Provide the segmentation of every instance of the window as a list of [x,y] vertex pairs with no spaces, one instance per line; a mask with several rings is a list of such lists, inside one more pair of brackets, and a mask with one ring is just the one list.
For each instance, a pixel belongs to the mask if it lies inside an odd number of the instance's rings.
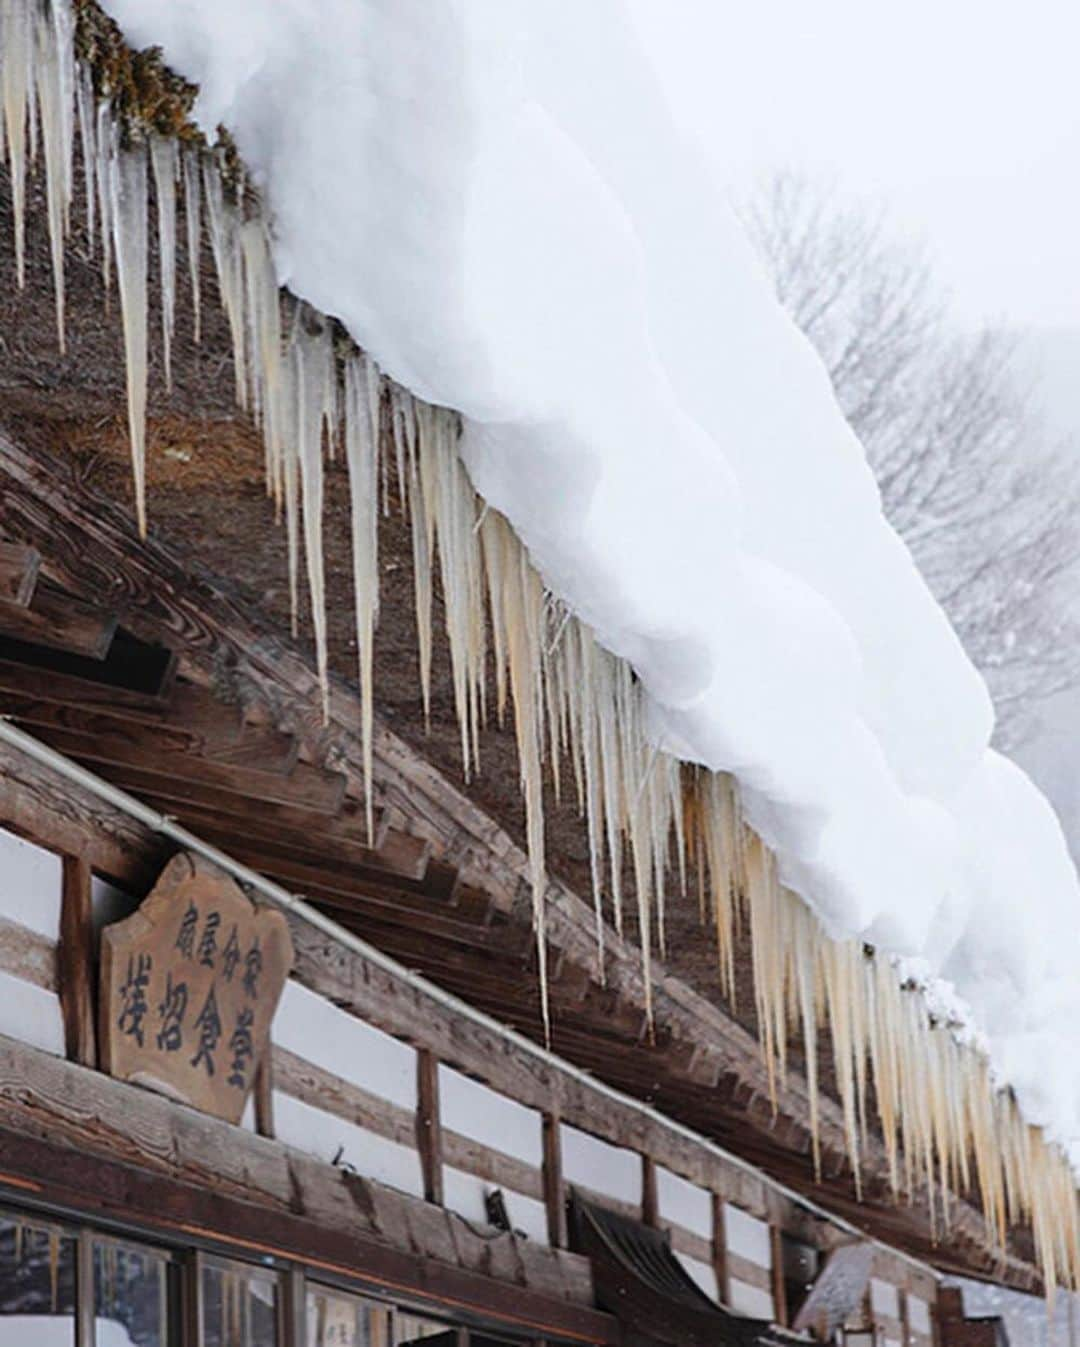
[[277,1275],[240,1263],[209,1258],[202,1260],[200,1282],[200,1307],[203,1347],[278,1347],[279,1294]]
[[73,1234],[54,1224],[0,1214],[0,1347],[21,1347],[32,1342],[37,1347],[73,1347],[75,1340],[76,1241]]
[[175,1265],[168,1255],[136,1245],[96,1236],[92,1238],[95,1325],[98,1347],[114,1342],[140,1347],[172,1347],[178,1339],[172,1321],[175,1315]]
[[309,1286],[307,1294],[307,1347],[393,1347],[391,1313],[389,1308],[339,1291]]
[[34,1213],[0,1209],[0,1347],[131,1347],[252,1347],[536,1347],[526,1342],[512,1342],[485,1330],[469,1330],[414,1310],[308,1280],[302,1268],[285,1260],[270,1266],[192,1249],[171,1249]]

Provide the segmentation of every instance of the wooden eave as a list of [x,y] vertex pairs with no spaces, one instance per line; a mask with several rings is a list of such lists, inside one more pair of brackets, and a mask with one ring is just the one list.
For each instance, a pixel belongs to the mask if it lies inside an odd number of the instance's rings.
[[[375,742],[376,835],[369,840],[364,826],[359,699],[347,681],[335,678],[325,725],[314,667],[297,642],[176,543],[137,537],[129,514],[82,479],[80,460],[57,455],[55,431],[23,418],[0,437],[0,582],[10,597],[0,602],[0,711],[45,742],[326,911],[393,958],[537,1041],[542,1041],[526,854],[507,831],[420,752],[379,722]],[[884,1147],[872,1141],[865,1152],[861,1201],[848,1168],[841,1108],[827,1096],[821,1106],[822,1178],[813,1179],[806,1081],[792,1071],[772,1102],[757,1040],[723,1010],[661,967],[654,974],[655,1034],[649,1037],[639,954],[609,928],[601,979],[592,907],[564,881],[549,883],[547,931],[555,1053],[721,1145],[883,1241],[951,1271],[996,1278],[1030,1291],[1039,1281],[1023,1246],[1005,1256],[989,1246],[982,1217],[964,1201],[953,1204],[948,1235],[936,1241],[925,1204],[898,1206],[889,1192]],[[520,1099],[610,1135],[614,1125],[565,1078],[454,1022],[332,950],[309,930],[295,929],[299,977],[323,994],[483,1080],[497,1059],[505,1089],[508,1069]],[[160,837],[37,772],[31,774],[6,751],[0,757],[0,822],[33,835],[42,816],[77,837],[94,867],[139,890],[170,853]],[[708,1159],[669,1130],[640,1116],[618,1121],[620,1143],[639,1147],[676,1171],[708,1183]],[[103,683],[90,664],[106,669],[116,642],[127,643]]]

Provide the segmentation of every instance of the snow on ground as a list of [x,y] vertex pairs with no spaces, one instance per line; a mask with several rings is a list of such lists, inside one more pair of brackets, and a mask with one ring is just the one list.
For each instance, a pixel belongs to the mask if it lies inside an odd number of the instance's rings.
[[1080,1159],[1080,1067],[1066,1040],[1080,1012],[1080,894],[1055,816],[1022,772],[987,749],[992,715],[984,687],[884,518],[861,448],[840,415],[820,363],[780,309],[703,162],[678,137],[621,0],[243,0],[104,0],[133,42],[160,44],[172,64],[202,87],[197,112],[207,129],[224,122],[263,187],[273,215],[279,276],[297,293],[341,319],[385,369],[420,395],[466,414],[465,460],[480,492],[511,519],[549,583],[615,652],[630,658],[651,697],[652,732],[666,747],[739,777],[751,821],[778,852],[785,881],[809,899],[830,926],[919,959],[957,988],[1032,1120],[1048,1122]]

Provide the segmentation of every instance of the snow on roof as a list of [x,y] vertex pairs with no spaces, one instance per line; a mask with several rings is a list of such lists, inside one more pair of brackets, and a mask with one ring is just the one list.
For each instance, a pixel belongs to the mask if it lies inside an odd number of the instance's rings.
[[[225,124],[269,209],[277,279],[312,305],[338,318],[377,365],[419,398],[463,414],[460,454],[481,497],[507,519],[549,588],[603,648],[574,667],[600,679],[604,650],[627,661],[637,677],[610,704],[638,717],[655,750],[619,807],[633,817],[647,784],[654,837],[638,883],[667,858],[666,828],[679,758],[736,778],[745,818],[774,852],[782,886],[802,896],[833,935],[862,939],[910,960],[903,968],[945,980],[933,991],[940,1005],[962,1005],[1026,1113],[1080,1158],[1080,1064],[1070,1042],[1080,1009],[1078,882],[1053,811],[1020,770],[988,748],[993,716],[984,686],[883,515],[870,470],[814,354],[782,312],[703,161],[678,136],[621,0],[457,0],[436,6],[421,0],[104,0],[132,43],[161,45],[169,64],[200,87],[195,113],[208,134]],[[457,520],[463,556],[476,532],[505,595],[516,564],[509,542]],[[529,618],[507,638],[535,648],[541,603],[523,570],[514,602]],[[540,693],[514,685],[527,787],[540,728],[520,723],[521,708]],[[300,374],[329,399],[325,358],[300,342]],[[305,502],[322,488],[318,457],[299,448]],[[123,262],[126,169],[117,176],[117,250]],[[416,425],[401,412],[399,453],[413,455]],[[420,469],[418,500],[432,510],[439,492]],[[543,841],[534,798],[529,815],[534,854]],[[210,204],[216,252],[224,236]]]
[[464,458],[479,492],[511,520],[548,584],[613,652],[629,659],[648,693],[652,735],[668,750],[739,778],[747,818],[778,854],[781,876],[833,929],[923,960],[966,1000],[1003,1077],[1019,1090],[1028,1115],[1080,1149],[1080,1066],[1068,1043],[1080,1002],[1080,895],[1059,825],[1026,776],[988,748],[993,716],[985,688],[885,517],[863,453],[839,411],[820,362],[779,306],[705,164],[677,133],[623,4],[613,0],[476,0],[436,6],[419,1],[268,4],[266,0],[107,0],[105,6],[137,45],[161,44],[168,60],[202,90],[195,111],[207,131],[227,124],[272,209],[279,278],[296,293],[342,320],[363,348],[416,394],[465,414]]

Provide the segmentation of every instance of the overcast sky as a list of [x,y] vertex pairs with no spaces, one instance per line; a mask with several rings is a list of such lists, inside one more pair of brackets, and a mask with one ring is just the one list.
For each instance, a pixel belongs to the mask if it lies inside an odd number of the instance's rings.
[[1080,325],[1080,0],[742,0],[634,0],[642,33],[669,93],[674,115],[699,134],[726,174],[738,182],[775,163],[787,163],[834,176],[852,189],[885,200],[900,229],[926,241],[962,316],[973,321],[1001,315],[1022,323]]

